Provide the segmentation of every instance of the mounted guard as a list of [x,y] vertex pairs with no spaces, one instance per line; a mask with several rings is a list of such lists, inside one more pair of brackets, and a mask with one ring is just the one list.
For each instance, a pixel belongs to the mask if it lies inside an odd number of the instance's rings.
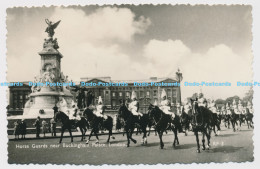
[[99,96],[98,103],[96,107],[96,108],[93,113],[98,117],[100,117],[106,119],[108,118],[106,117],[108,116],[104,115],[104,111],[105,107],[103,106],[103,102],[101,96]]
[[232,107],[234,111],[235,114],[240,114],[239,110],[238,112],[238,107],[235,99],[233,99]]
[[208,107],[207,106],[207,101],[204,97],[203,93],[200,92],[198,98],[198,106]]
[[137,100],[136,92],[134,91],[132,91],[131,101],[132,99],[132,101],[128,106],[129,111],[131,111],[133,115],[138,117],[142,117],[143,115],[142,113],[138,112],[139,108],[139,102]]
[[169,110],[171,110],[170,104],[171,105],[169,100],[167,98],[166,92],[163,88],[161,96],[162,100],[160,105],[160,109],[166,114],[171,115],[172,119],[173,119],[175,118],[175,114]]
[[247,109],[248,108],[250,113],[253,114],[254,114],[254,110],[252,105],[250,101],[248,101],[247,105]]

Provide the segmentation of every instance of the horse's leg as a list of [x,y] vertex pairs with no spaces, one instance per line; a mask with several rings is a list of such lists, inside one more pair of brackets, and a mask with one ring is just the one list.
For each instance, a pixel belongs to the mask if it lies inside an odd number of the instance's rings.
[[99,142],[98,132],[95,132],[95,134],[97,141],[96,139],[96,144],[100,143]]
[[177,145],[179,145],[178,134],[177,128],[176,127],[175,131],[174,135],[175,133],[176,142],[177,140]]
[[160,148],[163,149],[164,148],[164,144],[162,139],[163,131],[162,129],[162,131],[158,131],[158,133],[160,141]]
[[79,127],[82,135],[81,140],[82,141],[83,141],[84,133],[83,128]]
[[234,133],[236,131],[235,127],[235,123],[234,120],[231,120],[231,123],[233,130]]
[[238,121],[236,120],[235,122],[236,130],[238,130]]
[[230,129],[230,119],[228,117],[228,129]]
[[202,150],[205,150],[205,132],[207,131],[203,130],[202,133]]
[[[210,136],[211,138],[210,133],[210,129],[209,128],[205,130],[205,132],[207,139],[207,146],[206,147],[208,151],[210,147]],[[207,132],[207,130],[208,130],[208,131]]]
[[147,135],[146,126],[142,126],[142,130],[141,130],[143,133],[143,144],[147,144]]
[[95,135],[97,140],[96,139],[96,144],[100,143],[99,142],[98,131],[98,129],[95,129],[94,132]]
[[83,140],[85,140],[85,138],[87,129],[84,125],[83,130]]
[[194,131],[195,137],[196,135],[197,148],[197,153],[200,153],[200,146],[199,142],[198,131],[196,131],[198,130]]
[[107,143],[109,143],[111,135],[112,135],[112,129],[109,129],[108,140],[107,138]]
[[61,143],[63,138],[64,130],[65,130],[64,127],[62,127],[60,139],[59,143]]
[[73,136],[72,135],[71,128],[68,129],[71,139],[71,142],[73,142]]
[[94,131],[94,129],[92,129],[89,135],[89,137],[87,141],[86,140],[86,144],[88,144],[92,135]]
[[130,129],[132,130],[129,132],[129,138],[130,138],[132,142],[134,142],[135,145],[137,142],[136,140],[132,138],[132,136],[134,129]]
[[150,126],[147,134],[147,136],[150,136],[150,132],[151,128]]
[[217,135],[220,135],[220,132],[221,128],[220,130],[221,120],[220,123],[218,121],[217,126]]
[[178,146],[179,144],[179,142],[177,134],[178,133],[176,128],[173,128],[174,139],[173,146],[174,147],[176,147],[176,141]]
[[128,129],[125,129],[127,138],[127,147],[131,146],[130,145],[129,131]]

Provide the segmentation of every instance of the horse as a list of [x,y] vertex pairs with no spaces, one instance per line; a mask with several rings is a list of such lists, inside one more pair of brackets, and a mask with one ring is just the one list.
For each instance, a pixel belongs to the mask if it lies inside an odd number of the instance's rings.
[[[207,147],[208,151],[210,147],[211,128],[212,120],[212,115],[213,113],[208,109],[202,106],[199,107],[197,100],[197,99],[195,100],[191,99],[192,109],[192,116],[191,123],[193,130],[195,137],[196,135],[197,149],[197,153],[200,153],[200,146],[198,132],[201,132],[202,134],[202,150],[205,150]],[[207,145],[205,148],[205,134],[207,138]]]
[[[213,130],[215,134],[215,136],[218,136],[220,133],[220,129],[221,131],[220,127],[221,121],[221,115],[215,114],[217,113],[212,113],[212,116],[211,127]],[[217,126],[217,133],[216,131],[215,127],[216,128]]]
[[[150,119],[149,118],[148,127],[149,129],[147,133],[147,136],[150,136],[151,128],[153,127],[154,129],[155,123]],[[155,130],[155,136],[157,136],[157,132]]]
[[246,108],[245,119],[249,130],[250,126],[252,128],[254,128],[253,118],[253,114],[251,113],[250,112],[248,108]]
[[241,123],[239,114],[236,114],[234,110],[235,109],[230,109],[231,112],[230,119],[234,133],[237,129],[238,131],[238,125],[239,125],[237,121],[240,121],[240,125],[241,127]]
[[92,129],[89,136],[88,141],[87,139],[86,144],[88,144],[93,133],[95,134],[97,141],[96,139],[96,144],[100,143],[99,142],[99,138],[97,134],[100,129],[100,128],[108,130],[109,134],[108,135],[107,143],[111,142],[110,141],[110,136],[112,139],[116,139],[112,136],[113,120],[111,116],[107,116],[107,118],[106,119],[101,117],[96,116],[91,109],[87,108],[86,108],[83,113],[83,115],[90,123],[90,125]]
[[188,112],[187,114],[184,109],[183,107],[182,112],[180,116],[180,122],[183,129],[184,129],[185,135],[186,137],[188,135],[188,131],[190,127],[190,121],[191,119],[189,115],[188,116]]
[[164,144],[162,138],[163,133],[170,125],[171,130],[173,131],[174,135],[173,147],[175,147],[177,142],[177,146],[179,143],[179,142],[177,134],[176,120],[171,118],[170,115],[164,113],[158,106],[153,106],[155,105],[150,104],[148,108],[148,114],[150,118],[151,119],[152,119],[155,125],[155,129],[157,132],[159,136],[160,142],[160,148],[162,149],[164,148]]
[[59,111],[55,113],[54,118],[54,119],[56,123],[59,119],[60,120],[62,124],[61,129],[61,134],[59,143],[61,143],[63,138],[64,131],[67,129],[68,129],[71,139],[71,142],[73,142],[73,138],[71,130],[73,127],[73,126],[77,128],[78,126],[82,134],[81,140],[82,142],[85,137],[85,134],[87,130],[88,126],[89,128],[87,120],[83,117],[81,117],[81,120],[77,121],[69,119],[69,118],[64,112],[60,111]]
[[223,115],[223,118],[225,127],[229,129],[230,127],[230,123],[231,115],[226,113],[226,114]]
[[147,144],[147,134],[146,127],[148,126],[149,120],[148,114],[143,114],[140,118],[139,120],[138,117],[134,116],[131,111],[130,112],[124,103],[120,106],[118,113],[118,117],[124,120],[123,125],[123,126],[125,133],[126,131],[127,141],[127,147],[131,146],[130,145],[130,140],[136,144],[137,142],[136,140],[132,138],[132,135],[136,126],[137,125],[143,133],[142,142],[143,146],[145,144]]

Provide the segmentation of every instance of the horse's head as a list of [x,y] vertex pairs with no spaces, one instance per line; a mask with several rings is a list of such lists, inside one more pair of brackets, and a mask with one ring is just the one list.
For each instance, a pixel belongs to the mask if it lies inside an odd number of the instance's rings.
[[192,115],[196,115],[200,113],[200,110],[198,104],[198,99],[196,98],[195,100],[191,99],[190,98],[191,104]]
[[118,113],[118,117],[125,119],[127,119],[131,114],[131,113],[128,109],[126,105],[122,103],[120,107],[119,108]]
[[85,108],[83,112],[83,116],[87,118],[88,119],[92,118],[94,115],[93,110],[87,107],[88,108]]
[[60,118],[61,120],[61,112],[60,111],[56,111],[54,114],[54,121],[57,122]]
[[162,112],[159,108],[158,106],[153,106],[155,105],[150,104],[148,108],[148,112],[149,118],[155,119],[159,119],[161,117],[162,113]]

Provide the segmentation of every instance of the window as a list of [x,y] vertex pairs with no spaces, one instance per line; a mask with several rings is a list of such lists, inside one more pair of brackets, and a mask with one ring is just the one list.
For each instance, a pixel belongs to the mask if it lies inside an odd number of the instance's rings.
[[150,91],[147,91],[146,94],[148,96],[150,96]]
[[116,101],[114,100],[112,100],[112,106],[115,107],[116,105]]
[[172,95],[173,97],[177,97],[177,93],[176,89],[173,89],[172,91]]
[[107,94],[105,95],[109,94],[109,91],[104,92]]
[[157,97],[157,90],[154,90],[153,92],[153,96],[156,97]]
[[144,96],[144,92],[142,91],[140,91],[140,97],[143,98]]
[[116,97],[114,96],[116,95],[114,91],[112,94],[112,97]]
[[122,97],[122,92],[119,92],[119,96]]
[[171,89],[167,89],[167,96],[169,97],[173,96],[172,95]]
[[126,97],[130,97],[130,92],[126,92]]

